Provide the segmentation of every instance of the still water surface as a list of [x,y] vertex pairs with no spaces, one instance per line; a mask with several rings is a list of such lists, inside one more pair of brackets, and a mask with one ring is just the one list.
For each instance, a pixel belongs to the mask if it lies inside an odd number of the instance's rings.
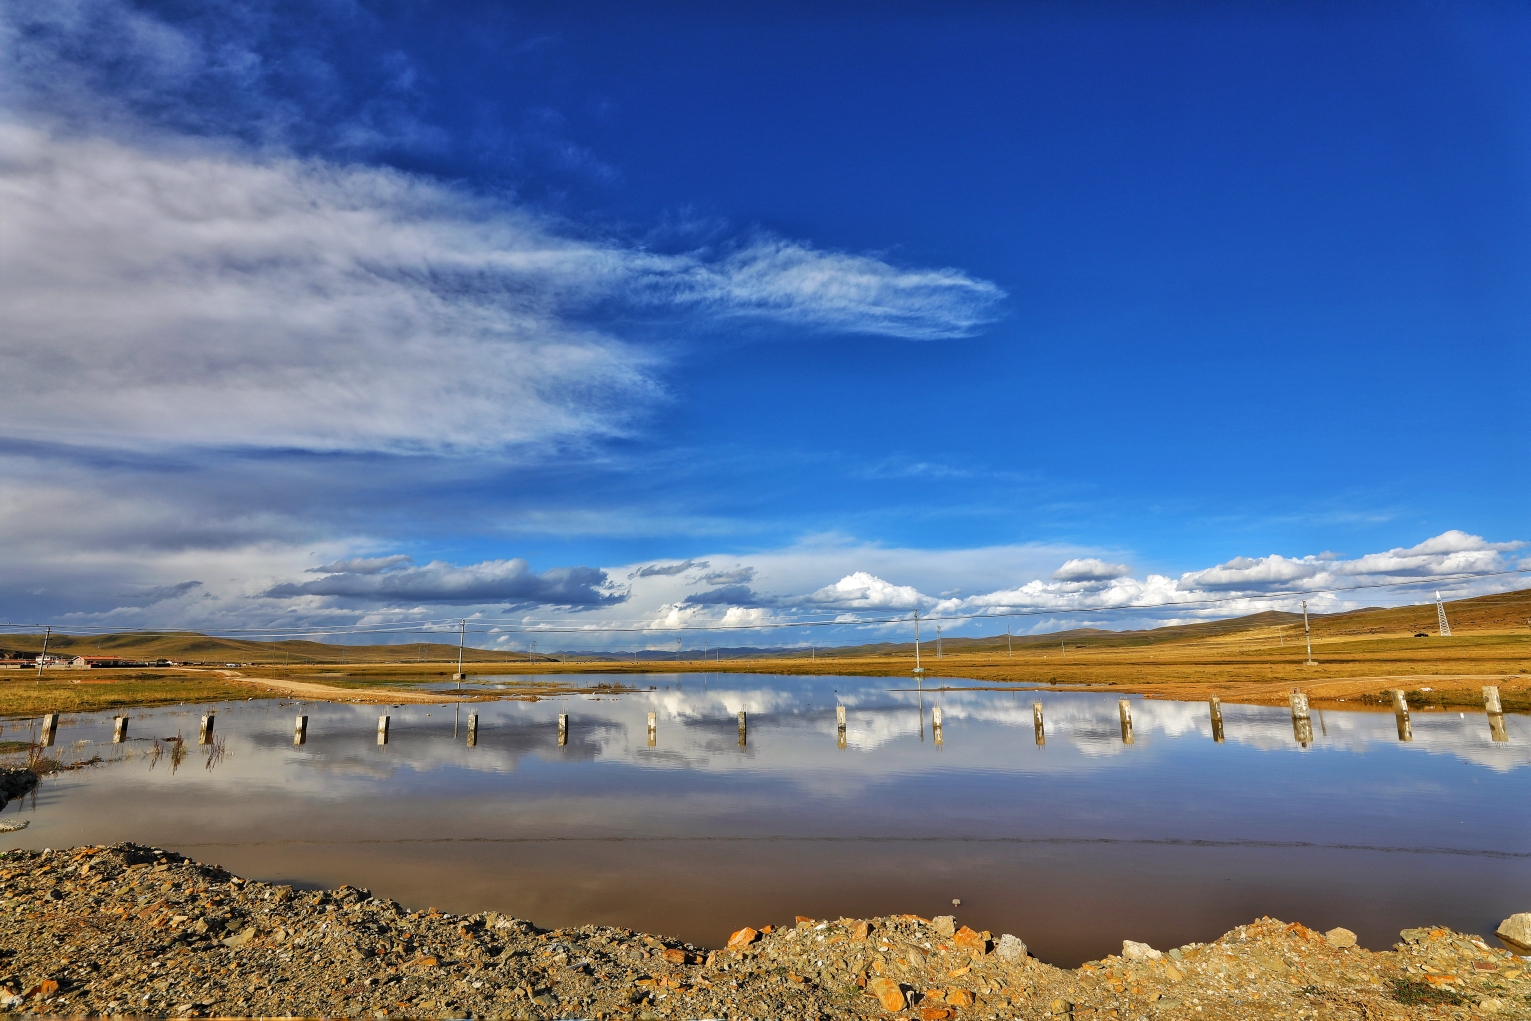
[[[1042,959],[1067,965],[1117,950],[1125,937],[1163,946],[1210,939],[1261,914],[1356,930],[1366,946],[1387,947],[1404,926],[1442,924],[1487,935],[1510,912],[1531,909],[1531,718],[1511,715],[1498,742],[1483,712],[1416,712],[1405,744],[1390,712],[1313,712],[1313,742],[1300,747],[1287,709],[1224,705],[1224,741],[1215,743],[1207,704],[1132,700],[1133,743],[1124,744],[1115,693],[959,690],[915,692],[899,679],[696,674],[654,677],[655,691],[522,702],[387,707],[267,700],[133,711],[126,745],[111,744],[112,713],[65,717],[56,740],[65,761],[101,754],[107,762],[53,779],[4,818],[32,820],[27,830],[0,834],[0,847],[38,847],[131,840],[174,849],[252,877],[311,886],[361,885],[413,907],[505,911],[543,925],[619,924],[717,946],[736,927],[811,917],[952,912],[974,928],[1019,934]],[[222,757],[196,745],[199,716],[213,708]],[[185,761],[150,754],[155,740],[185,736]],[[1044,703],[1045,745],[1035,741],[1032,701]],[[306,743],[294,746],[294,715],[309,715]],[[388,743],[376,739],[379,712],[391,715]],[[569,714],[567,743],[558,744],[558,714]],[[468,745],[467,714],[479,714],[474,745]],[[743,709],[749,730],[741,748],[736,714]],[[847,707],[842,748],[835,706]]]

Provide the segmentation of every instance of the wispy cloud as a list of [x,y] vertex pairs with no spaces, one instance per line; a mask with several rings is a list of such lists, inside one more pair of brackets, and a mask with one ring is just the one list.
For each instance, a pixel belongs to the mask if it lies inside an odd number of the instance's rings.
[[654,564],[646,565],[630,572],[629,577],[643,578],[656,577],[669,577],[679,575],[689,570],[706,568],[708,564],[706,560],[700,561],[687,559],[678,563],[666,564]]

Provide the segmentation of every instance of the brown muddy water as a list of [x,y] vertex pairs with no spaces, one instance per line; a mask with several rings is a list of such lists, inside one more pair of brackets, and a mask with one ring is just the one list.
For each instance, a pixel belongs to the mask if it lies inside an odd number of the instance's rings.
[[[654,691],[519,702],[384,707],[268,700],[131,711],[126,743],[112,743],[113,713],[64,717],[53,749],[66,763],[101,756],[101,764],[58,775],[0,817],[28,828],[0,834],[0,848],[136,841],[180,851],[252,878],[310,886],[360,885],[412,907],[509,912],[544,927],[609,923],[718,946],[734,928],[818,917],[953,913],[975,928],[1019,934],[1043,960],[1067,966],[1117,950],[1125,937],[1162,946],[1209,939],[1260,915],[1353,929],[1373,949],[1392,944],[1400,928],[1434,923],[1486,935],[1511,912],[1531,910],[1531,718],[1509,715],[1497,741],[1483,712],[1414,712],[1405,743],[1390,712],[1315,712],[1305,747],[1286,708],[1224,706],[1224,741],[1215,742],[1207,704],[1131,700],[1132,743],[1124,743],[1116,694],[1003,691],[915,691],[899,679],[696,674],[653,677]],[[25,739],[38,722],[8,720],[3,740]],[[197,745],[201,715],[215,713],[213,745]],[[1037,744],[1032,702],[1044,703],[1045,744]],[[309,716],[305,743],[293,743],[296,714]],[[391,716],[386,745],[376,738],[380,711]],[[559,745],[558,715],[568,714],[567,742]],[[739,744],[739,710],[747,711],[747,738]],[[835,707],[847,707],[843,743]],[[182,755],[161,739],[183,737]]]

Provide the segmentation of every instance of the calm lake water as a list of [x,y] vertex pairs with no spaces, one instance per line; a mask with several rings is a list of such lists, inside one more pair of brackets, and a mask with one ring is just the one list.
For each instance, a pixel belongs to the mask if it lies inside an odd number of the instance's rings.
[[[132,711],[127,743],[111,744],[113,713],[64,717],[56,737],[61,759],[108,761],[51,779],[2,818],[31,820],[28,829],[0,834],[0,847],[48,847],[131,840],[177,850],[252,877],[307,886],[361,885],[413,907],[510,912],[544,926],[613,923],[718,946],[737,927],[812,917],[952,913],[974,928],[1019,934],[1043,960],[1068,965],[1118,950],[1125,937],[1164,947],[1208,939],[1261,915],[1356,930],[1365,946],[1386,948],[1402,927],[1437,923],[1486,935],[1510,912],[1531,910],[1531,718],[1510,714],[1498,742],[1483,712],[1415,712],[1406,744],[1389,712],[1313,712],[1313,741],[1301,747],[1287,709],[1224,705],[1224,742],[1214,742],[1207,704],[1132,700],[1133,743],[1124,743],[1115,693],[959,690],[915,692],[903,679],[696,674],[652,677],[656,691],[518,702],[386,707],[267,700]],[[199,717],[211,708],[220,745],[198,747]],[[1032,701],[1044,703],[1045,745],[1036,743]],[[307,743],[294,746],[294,715],[308,714]],[[162,742],[179,734],[187,741],[178,765]],[[1,740],[25,738],[28,722],[10,720]],[[387,744],[376,741],[379,712],[391,715]],[[558,744],[558,714],[570,717],[566,744]],[[479,714],[474,745],[468,744],[467,714]],[[740,747],[737,716],[747,711],[747,740]],[[835,707],[847,707],[842,748]]]

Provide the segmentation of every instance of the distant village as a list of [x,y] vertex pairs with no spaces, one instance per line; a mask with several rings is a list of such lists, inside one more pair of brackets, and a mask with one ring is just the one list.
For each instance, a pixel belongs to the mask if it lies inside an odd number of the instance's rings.
[[0,649],[0,669],[35,669],[39,668],[76,669],[140,668],[149,667],[169,667],[201,664],[164,659],[148,660],[131,659],[118,656],[89,656],[45,655],[24,651]]

